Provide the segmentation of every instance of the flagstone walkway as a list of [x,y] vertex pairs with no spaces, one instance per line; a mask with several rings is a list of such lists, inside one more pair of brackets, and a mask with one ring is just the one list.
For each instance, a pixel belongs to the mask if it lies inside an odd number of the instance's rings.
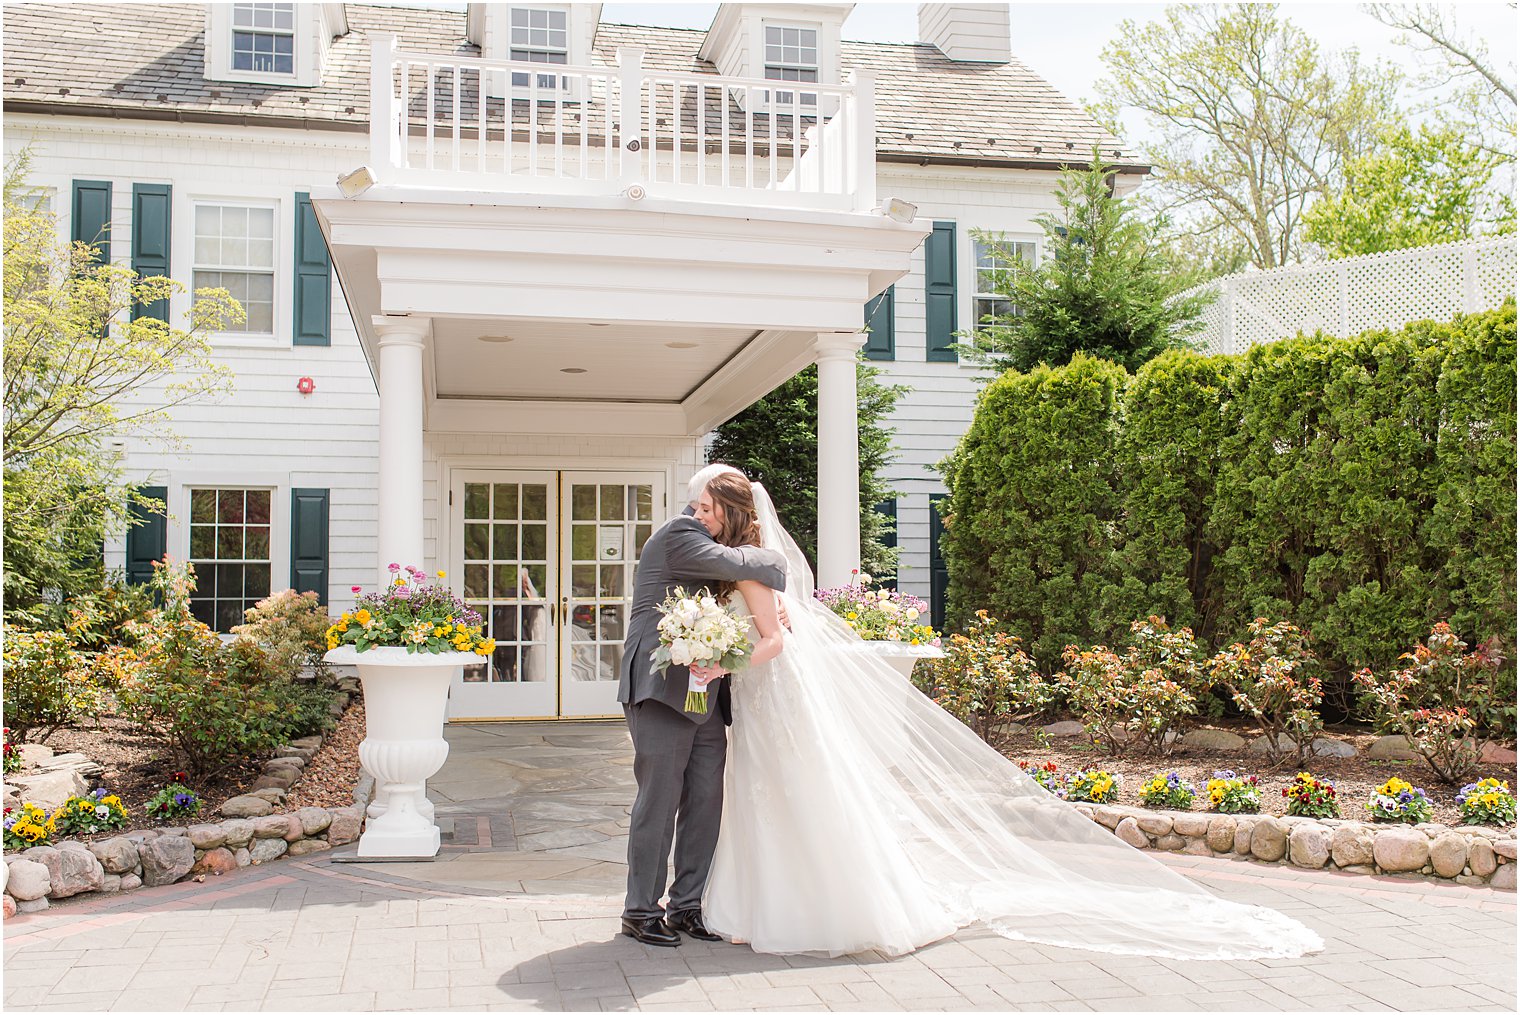
[[435,863],[345,865],[323,854],[244,869],[218,879],[75,901],[5,922],[4,1006],[8,1010],[461,1010],[912,1010],[1515,1011],[1516,897],[1511,893],[1420,880],[1366,877],[1195,857],[1165,856],[1163,860],[1227,898],[1277,907],[1314,927],[1328,942],[1324,953],[1299,959],[1225,963],[1119,957],[1008,941],[976,926],[902,959],[763,956],[739,946],[688,941],[676,949],[649,948],[618,935],[627,808],[633,793],[630,744],[620,723],[450,726],[451,759],[428,787],[449,838]]

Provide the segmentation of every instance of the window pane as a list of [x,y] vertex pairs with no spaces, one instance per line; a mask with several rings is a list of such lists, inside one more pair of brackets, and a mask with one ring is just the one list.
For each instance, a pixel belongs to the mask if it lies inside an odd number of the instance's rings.
[[191,523],[209,523],[215,521],[215,507],[216,491],[209,489],[197,489],[191,491]]
[[490,524],[466,524],[464,545],[465,557],[471,560],[489,560],[490,540]]
[[270,564],[251,564],[246,567],[245,578],[245,599],[255,602],[268,596],[270,591]]
[[213,558],[215,554],[215,534],[216,530],[214,525],[191,525],[190,558],[197,560],[208,560]]
[[467,599],[482,599],[488,596],[488,581],[489,577],[487,564],[466,564],[464,568],[464,594]]
[[521,517],[525,520],[536,520],[541,521],[547,519],[547,487],[541,484],[523,486],[523,508]]
[[270,543],[268,526],[249,527],[246,532],[245,553],[248,559],[268,560],[270,556]]
[[488,505],[490,494],[490,488],[489,484],[465,483],[465,489],[464,518],[469,519],[484,519],[489,517]]
[[240,490],[217,490],[218,521],[222,523],[241,523],[244,518],[244,491]]
[[576,597],[587,598],[593,597],[596,593],[596,565],[573,565],[571,576],[571,594]]
[[606,520],[622,520],[624,516],[624,508],[625,492],[623,487],[619,485],[602,485],[601,490],[601,519]]
[[492,549],[492,556],[494,560],[518,560],[518,527],[514,524],[497,524],[492,527],[493,544]]
[[223,526],[217,529],[217,540],[216,547],[218,559],[241,559],[243,555],[243,529],[239,526]]
[[494,484],[494,493],[493,517],[497,519],[511,519],[515,520],[518,516],[518,487],[514,484]]
[[522,530],[522,560],[542,561],[547,559],[546,525],[523,525]]
[[215,622],[212,626],[218,631],[224,633],[230,632],[231,628],[243,623],[243,604],[241,598],[234,600],[218,600],[215,609]]
[[247,523],[257,525],[268,524],[270,520],[270,511],[271,491],[265,490],[251,490],[246,492],[247,516]]

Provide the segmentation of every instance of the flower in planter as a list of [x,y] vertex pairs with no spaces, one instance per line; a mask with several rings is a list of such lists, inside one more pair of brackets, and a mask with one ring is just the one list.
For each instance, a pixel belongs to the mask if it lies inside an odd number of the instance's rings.
[[1459,792],[1456,798],[1464,824],[1511,825],[1516,822],[1516,800],[1507,781],[1486,778],[1477,782],[1465,785]]
[[1183,779],[1175,771],[1163,775],[1158,773],[1140,787],[1141,802],[1147,807],[1160,807],[1184,810],[1191,808],[1195,795],[1195,788],[1191,783]]
[[1396,777],[1391,777],[1383,786],[1371,792],[1366,808],[1373,820],[1381,822],[1402,822],[1416,824],[1430,820],[1433,812],[1433,806],[1424,790]]
[[1082,770],[1075,773],[1069,778],[1067,786],[1067,799],[1080,802],[1109,803],[1116,800],[1121,777],[1103,770]]
[[454,651],[471,652],[488,658],[495,649],[495,640],[481,637],[483,621],[480,615],[449,589],[431,582],[425,573],[415,566],[407,565],[403,576],[401,564],[391,564],[388,570],[396,576],[384,590],[358,596],[353,610],[344,613],[325,633],[329,650],[351,643],[360,653],[374,647],[405,647],[408,652],[435,654]]
[[12,808],[4,808],[4,848],[8,850],[28,848],[32,846],[47,844],[56,832],[54,821],[41,806],[33,803],[22,803],[19,813]]
[[1028,760],[1020,760],[1017,765],[1037,784],[1048,792],[1064,800],[1067,796],[1067,790],[1062,786],[1058,771],[1058,767],[1054,761],[1048,761],[1033,767]]
[[87,796],[73,796],[56,811],[53,818],[57,833],[61,835],[91,834],[125,828],[128,816],[125,806],[119,797],[100,787]]
[[202,804],[198,795],[181,781],[186,775],[182,772],[176,772],[172,781],[151,798],[145,806],[148,816],[156,820],[174,820],[193,816],[200,811]]
[[815,590],[814,597],[841,618],[864,640],[903,642],[913,645],[939,645],[939,638],[930,626],[918,623],[929,607],[921,599],[892,590],[870,588],[874,581],[871,575],[854,571],[850,585]]
[[1340,814],[1334,783],[1328,780],[1320,780],[1307,772],[1299,772],[1294,778],[1290,785],[1282,790],[1282,795],[1288,799],[1287,815],[1321,818],[1338,818]]
[[1225,814],[1259,812],[1261,801],[1257,777],[1253,775],[1241,777],[1231,770],[1215,771],[1206,786],[1210,799],[1209,810]]

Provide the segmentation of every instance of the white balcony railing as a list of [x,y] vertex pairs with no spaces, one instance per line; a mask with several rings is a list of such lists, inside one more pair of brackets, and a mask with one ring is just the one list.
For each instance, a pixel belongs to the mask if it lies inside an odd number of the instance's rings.
[[854,72],[840,86],[645,70],[640,49],[619,48],[616,67],[585,67],[426,54],[397,50],[395,36],[377,35],[373,43],[370,126],[373,167],[381,184],[523,193],[648,196],[727,204],[860,211],[875,208],[874,90],[870,75]]

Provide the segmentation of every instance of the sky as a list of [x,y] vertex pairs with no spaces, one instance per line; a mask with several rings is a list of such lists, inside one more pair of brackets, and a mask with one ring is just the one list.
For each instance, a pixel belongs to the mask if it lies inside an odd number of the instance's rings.
[[[1014,56],[1068,97],[1081,102],[1096,99],[1094,84],[1105,74],[1100,55],[1105,44],[1117,36],[1122,22],[1127,19],[1140,23],[1160,19],[1166,5],[1157,3],[1015,3],[1011,4],[1010,30]],[[1319,1],[1281,4],[1282,13],[1318,42],[1323,52],[1358,47],[1364,59],[1387,59],[1413,72],[1418,70],[1410,49],[1395,42],[1398,33],[1365,14],[1355,2]],[[1514,68],[1520,19],[1512,7],[1501,2],[1453,4],[1458,26],[1483,38],[1499,65]],[[858,2],[844,24],[843,36],[852,41],[917,42],[916,4],[908,3]],[[706,29],[718,5],[711,3],[677,3],[647,4],[609,3],[603,5],[602,21]]]

